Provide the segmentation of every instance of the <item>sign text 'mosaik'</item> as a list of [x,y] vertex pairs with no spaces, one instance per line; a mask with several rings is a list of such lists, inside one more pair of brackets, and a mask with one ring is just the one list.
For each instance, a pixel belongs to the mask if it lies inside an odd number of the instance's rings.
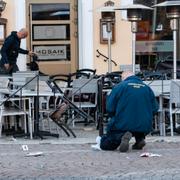
[[65,54],[64,50],[60,50],[59,48],[59,50],[55,50],[54,48],[54,50],[50,49],[44,49],[40,50],[37,50],[36,53],[42,55],[64,55]]
[[38,55],[40,60],[46,60],[61,59],[67,59],[67,46],[65,45],[57,45],[59,46],[54,45],[50,45],[48,46],[34,46],[34,50]]

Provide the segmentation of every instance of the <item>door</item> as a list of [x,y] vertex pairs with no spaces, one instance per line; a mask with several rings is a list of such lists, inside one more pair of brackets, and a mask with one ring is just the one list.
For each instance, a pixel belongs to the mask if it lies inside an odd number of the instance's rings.
[[28,14],[27,19],[27,26],[29,30],[30,37],[28,41],[28,47],[38,54],[38,64],[41,72],[51,75],[56,74],[66,74],[71,72],[75,72],[78,66],[77,57],[77,0],[50,0],[52,1],[47,0],[29,0],[25,2]]

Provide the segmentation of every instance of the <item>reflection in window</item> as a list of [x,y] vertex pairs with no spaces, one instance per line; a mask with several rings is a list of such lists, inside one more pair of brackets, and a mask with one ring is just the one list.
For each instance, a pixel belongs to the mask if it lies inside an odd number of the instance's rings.
[[[141,71],[142,70],[154,70],[158,63],[168,61],[172,61],[173,53],[173,44],[172,40],[173,38],[172,31],[170,27],[170,23],[166,16],[166,12],[165,8],[161,7],[160,9],[160,7],[150,11],[144,11],[142,17],[142,21],[138,22],[138,31],[136,34],[136,64],[140,64]],[[143,5],[151,7],[155,4],[161,3],[167,0],[134,0],[135,5],[136,4],[143,4]]]
[[[157,11],[147,11],[143,12],[143,18],[141,22],[138,22],[138,27],[137,40],[172,40],[172,32],[170,28],[170,24],[169,21],[166,16],[165,8],[157,8]],[[156,2],[156,4],[166,1],[164,0],[134,0],[134,3],[137,4],[142,4],[150,7],[154,5]]]
[[68,3],[60,3],[56,4],[33,4],[32,7],[32,20],[69,20],[70,18],[70,4]]

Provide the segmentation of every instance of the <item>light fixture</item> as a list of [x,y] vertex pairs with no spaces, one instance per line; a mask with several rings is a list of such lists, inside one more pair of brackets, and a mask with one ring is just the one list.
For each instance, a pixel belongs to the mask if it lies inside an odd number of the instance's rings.
[[165,2],[154,5],[153,7],[162,7],[166,8],[166,15],[169,20],[170,18],[170,26],[173,32],[173,41],[174,43],[173,48],[174,46],[173,55],[173,79],[176,79],[177,77],[177,71],[176,73],[177,69],[177,32],[179,29],[180,10],[180,1],[165,1]]
[[108,73],[112,72],[112,66],[111,49],[112,33],[112,27],[115,22],[115,17],[114,2],[109,0],[110,1],[105,2],[103,7],[98,8],[97,11],[100,12],[101,12],[101,19],[100,21],[106,24],[106,28],[108,44]]
[[132,39],[132,70],[134,74],[135,72],[135,46],[136,40],[137,26],[137,22],[142,20],[142,15],[143,11],[147,10],[151,10],[153,9],[149,7],[144,5],[138,4],[129,4],[131,5],[121,6],[114,9],[117,10],[126,10],[127,12],[127,20],[131,22]]
[[6,6],[6,2],[2,0],[0,0],[0,17],[1,15],[1,14],[4,10]]
[[[177,32],[179,28],[180,9],[180,1],[165,1],[167,2],[160,3],[153,6],[154,7],[162,7],[166,8],[166,15],[169,20],[170,18],[170,26],[173,32],[173,42],[174,42],[173,46],[174,50],[173,51],[173,79],[177,79],[177,48]],[[171,136],[173,136],[173,129],[172,124],[174,123],[171,123]],[[164,130],[164,134],[165,134],[165,130]],[[165,129],[166,128],[162,128],[164,129]]]

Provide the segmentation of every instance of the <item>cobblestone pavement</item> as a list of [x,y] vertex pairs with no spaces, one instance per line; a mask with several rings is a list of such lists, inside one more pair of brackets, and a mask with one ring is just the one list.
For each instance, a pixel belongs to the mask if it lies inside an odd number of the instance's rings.
[[[0,180],[57,180],[61,179],[66,180],[92,180],[97,179],[114,180],[142,180],[146,179],[151,180],[180,180],[180,137],[147,137],[147,144],[143,151],[134,151],[130,149],[128,153],[121,153],[118,151],[95,151],[91,149],[91,144],[96,141],[94,140],[97,132],[89,136],[73,138],[66,138],[39,140],[31,140],[4,138],[0,139]],[[143,152],[147,152],[162,155],[159,157],[139,157]],[[37,156],[26,156],[30,153],[38,153],[36,152],[42,153]],[[22,145],[27,145],[29,151],[23,151]],[[133,141],[132,139],[131,144],[132,146]]]

